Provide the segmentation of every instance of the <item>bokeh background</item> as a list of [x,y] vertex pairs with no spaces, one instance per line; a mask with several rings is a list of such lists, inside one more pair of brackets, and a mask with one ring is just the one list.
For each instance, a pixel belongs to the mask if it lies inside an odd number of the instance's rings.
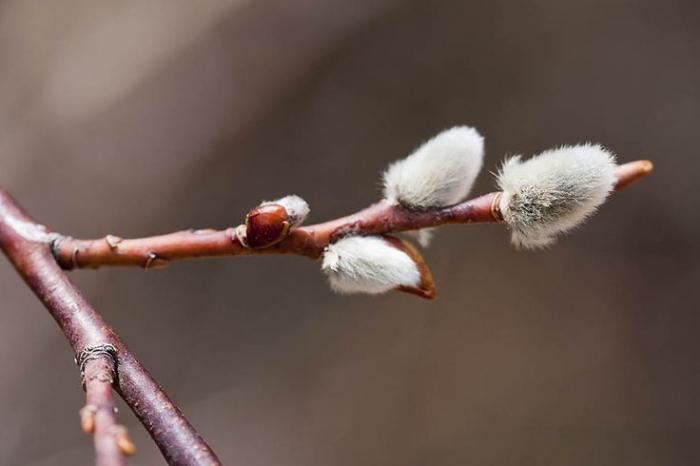
[[[444,228],[428,252],[440,297],[431,303],[398,293],[380,297],[339,297],[330,292],[316,263],[296,257],[239,258],[179,263],[163,270],[109,269],[70,272],[72,277],[177,402],[228,465],[378,466],[545,465],[694,465],[700,463],[700,317],[700,275],[697,138],[700,119],[700,8],[695,0],[464,1],[370,0],[61,1],[7,0],[0,3],[0,180],[35,217],[72,236],[141,236],[192,227],[224,227],[239,223],[247,209],[261,200],[296,192],[310,201],[313,222],[349,213],[379,198],[379,174],[386,165],[441,129],[457,124],[476,125],[487,139],[486,169],[474,192],[492,191],[494,171],[506,154],[533,154],[557,144],[596,140],[614,150],[622,161],[651,157],[658,168],[652,177],[613,198],[586,226],[544,252],[517,252],[509,246],[507,233],[498,225]],[[0,465],[91,465],[92,442],[79,431],[77,411],[84,401],[71,351],[52,320],[4,260],[0,269]],[[128,425],[139,450],[131,465],[164,465],[158,451],[126,407],[119,418]]]

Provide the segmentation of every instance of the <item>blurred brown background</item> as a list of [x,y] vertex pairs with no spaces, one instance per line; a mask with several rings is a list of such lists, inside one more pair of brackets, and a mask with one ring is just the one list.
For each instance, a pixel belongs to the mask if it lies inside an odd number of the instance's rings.
[[[314,222],[348,213],[377,199],[380,170],[436,132],[455,124],[473,124],[487,137],[487,165],[475,193],[493,189],[492,171],[507,153],[533,154],[556,144],[597,141],[613,149],[622,161],[651,157],[658,166],[654,176],[614,198],[583,228],[545,252],[514,252],[501,226],[446,227],[426,254],[440,289],[434,303],[396,294],[374,298],[333,296],[314,262],[292,257],[246,258],[180,263],[163,270],[107,269],[70,274],[182,408],[227,464],[252,466],[691,465],[700,463],[700,354],[698,305],[700,281],[697,138],[700,113],[700,8],[695,0],[603,1],[431,1],[349,0],[77,1],[6,0],[0,4],[0,180],[33,215],[55,229],[76,236],[140,236],[191,227],[223,227],[239,223],[247,209],[263,199],[295,192],[310,201]],[[86,465],[92,463],[92,442],[79,431],[77,412],[83,401],[70,349],[43,308],[3,259],[0,269],[0,465]],[[163,465],[161,457],[127,408],[119,416],[129,426],[139,449],[132,465]]]

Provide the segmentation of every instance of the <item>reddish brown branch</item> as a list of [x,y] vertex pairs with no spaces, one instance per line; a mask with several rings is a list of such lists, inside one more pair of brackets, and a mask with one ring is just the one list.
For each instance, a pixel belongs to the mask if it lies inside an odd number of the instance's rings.
[[[150,433],[169,464],[187,466],[195,465],[208,466],[221,464],[213,452],[151,376],[136,359],[114,331],[86,301],[55,261],[50,245],[56,236],[30,218],[5,191],[0,189],[0,246],[17,271],[47,308],[67,338],[77,357],[87,348],[103,345],[112,345],[115,350],[117,376],[114,387]],[[88,396],[97,397],[100,405],[107,401],[106,384],[88,378],[86,373],[86,384],[90,385]],[[101,420],[95,419],[95,430],[100,426],[108,426],[111,421],[107,417],[107,410],[97,410]],[[85,365],[92,372],[101,370],[96,361]],[[106,438],[100,433],[95,440],[103,447],[102,441]],[[105,442],[104,451],[113,447]]]
[[[271,247],[260,249],[250,249],[241,244],[233,228],[222,230],[194,230],[138,239],[124,239],[110,235],[101,239],[83,240],[66,237],[57,238],[54,244],[54,253],[60,265],[66,269],[79,268],[96,268],[102,266],[137,266],[148,268],[165,266],[171,261],[189,258],[231,256],[257,254],[296,254],[316,259],[320,257],[325,247],[337,236],[348,233],[355,233],[365,235],[390,233],[458,223],[490,223],[502,221],[498,212],[493,207],[499,193],[490,193],[483,196],[446,208],[427,211],[413,211],[382,201],[355,214],[324,223],[299,228],[291,232],[287,238]],[[636,161],[619,166],[617,170],[618,182],[614,191],[620,190],[650,173],[653,167],[650,161]]]
[[633,183],[647,176],[652,172],[654,167],[652,162],[648,160],[639,160],[618,166],[616,173],[618,181],[615,187],[615,191],[618,192]]

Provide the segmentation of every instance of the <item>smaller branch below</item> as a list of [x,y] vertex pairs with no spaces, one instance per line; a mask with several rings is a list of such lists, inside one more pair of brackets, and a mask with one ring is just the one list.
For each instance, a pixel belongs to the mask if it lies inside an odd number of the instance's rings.
[[[115,427],[112,398],[112,386],[148,430],[170,466],[215,466],[221,464],[215,454],[153,378],[129,350],[116,333],[85,299],[56,262],[51,250],[51,243],[57,235],[31,219],[5,191],[0,188],[0,247],[20,275],[57,322],[77,357],[86,386],[88,402],[80,423],[88,430],[95,429],[95,440],[100,452],[105,452],[106,458],[113,458],[113,443],[126,452],[134,448],[122,430]],[[94,409],[94,419],[88,414]],[[118,371],[118,377],[114,377],[115,367]]]
[[93,434],[97,466],[124,466],[126,463],[124,455],[132,455],[135,451],[134,445],[129,438],[126,428],[116,423],[116,407],[114,403],[112,386],[114,379],[114,361],[109,355],[101,355],[86,362],[84,366],[84,385],[86,393],[86,406],[80,410],[81,425],[84,432]]

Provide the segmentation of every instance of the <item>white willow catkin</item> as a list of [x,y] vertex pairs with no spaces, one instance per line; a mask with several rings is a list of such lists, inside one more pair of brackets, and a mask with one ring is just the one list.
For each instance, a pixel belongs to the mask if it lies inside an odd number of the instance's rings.
[[571,230],[589,217],[606,198],[615,185],[615,156],[600,145],[583,144],[574,146],[566,146],[546,151],[525,161],[516,156],[506,161],[498,174],[498,184],[503,193],[500,206],[504,219],[512,231],[511,240],[518,247],[534,249],[552,244],[558,234]]

